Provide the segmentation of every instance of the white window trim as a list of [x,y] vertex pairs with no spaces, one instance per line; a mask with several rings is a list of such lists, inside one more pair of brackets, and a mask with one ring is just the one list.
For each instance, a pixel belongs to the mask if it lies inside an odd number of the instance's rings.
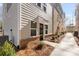
[[[37,34],[37,27],[35,28],[31,28],[31,26],[30,27],[30,31],[32,30],[36,30],[36,36]],[[35,21],[34,21],[34,22],[38,23]],[[31,24],[31,22],[29,23]],[[30,33],[31,36],[31,32]],[[36,26],[37,26],[37,25],[36,24]]]

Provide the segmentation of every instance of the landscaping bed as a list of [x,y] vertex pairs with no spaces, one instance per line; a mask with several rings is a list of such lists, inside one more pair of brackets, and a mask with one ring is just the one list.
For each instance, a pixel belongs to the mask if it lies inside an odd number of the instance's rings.
[[51,42],[60,43],[63,37],[64,37],[64,33],[63,35],[57,35],[53,36],[51,40],[49,41]]
[[18,51],[16,54],[16,55],[21,56],[49,56],[53,50],[55,48],[46,44],[40,45],[42,44],[38,45],[37,47],[31,48],[27,48],[23,50]]

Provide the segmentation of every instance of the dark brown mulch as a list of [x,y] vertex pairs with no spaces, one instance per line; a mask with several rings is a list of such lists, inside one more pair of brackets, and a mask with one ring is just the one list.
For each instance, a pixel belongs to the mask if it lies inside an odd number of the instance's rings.
[[45,43],[41,49],[33,49],[27,48],[23,50],[18,51],[16,54],[19,56],[49,56],[53,50],[55,48],[46,44]]
[[48,45],[44,45],[41,50],[35,50],[39,57],[40,56],[49,56],[53,50],[55,48]]

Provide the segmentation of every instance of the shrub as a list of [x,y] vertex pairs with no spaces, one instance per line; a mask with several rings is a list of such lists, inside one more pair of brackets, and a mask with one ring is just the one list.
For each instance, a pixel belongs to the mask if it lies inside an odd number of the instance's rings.
[[3,56],[14,56],[15,55],[15,51],[12,45],[13,44],[11,44],[7,41],[5,41],[5,42],[1,48],[0,49],[0,55]]
[[40,40],[40,45],[44,45],[45,43],[41,41]]

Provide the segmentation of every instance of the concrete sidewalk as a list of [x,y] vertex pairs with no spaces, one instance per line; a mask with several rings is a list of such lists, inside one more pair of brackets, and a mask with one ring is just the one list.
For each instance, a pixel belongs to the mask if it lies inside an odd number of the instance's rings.
[[[64,38],[62,39],[61,44],[60,42],[52,52],[50,55],[51,56],[79,56],[79,47],[76,43],[73,35],[71,34],[73,33],[66,33]],[[53,44],[52,43],[52,45],[53,45]]]
[[58,45],[58,43],[55,43],[47,41],[41,41],[44,43],[56,48]]

